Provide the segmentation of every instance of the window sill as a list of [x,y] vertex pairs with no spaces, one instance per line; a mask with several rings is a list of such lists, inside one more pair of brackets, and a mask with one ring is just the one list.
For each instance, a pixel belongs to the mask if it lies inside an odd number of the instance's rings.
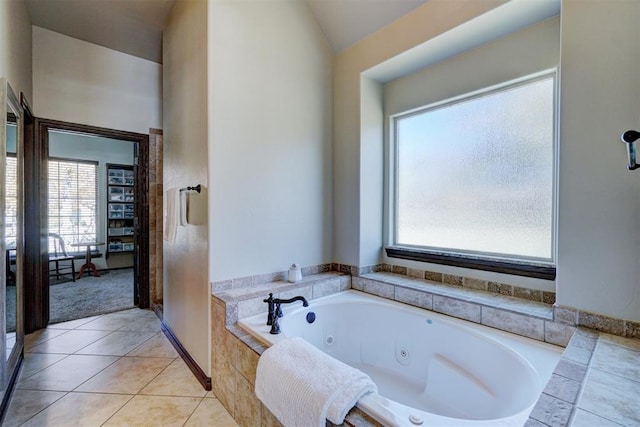
[[521,276],[547,280],[555,280],[556,276],[556,267],[551,265],[512,261],[494,259],[450,254],[417,249],[413,249],[395,246],[389,246],[384,248],[388,257],[423,262],[480,270]]

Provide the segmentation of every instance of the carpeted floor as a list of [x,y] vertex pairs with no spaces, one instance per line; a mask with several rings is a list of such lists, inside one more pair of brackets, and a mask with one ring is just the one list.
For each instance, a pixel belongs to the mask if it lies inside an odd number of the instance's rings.
[[99,277],[85,276],[79,280],[50,286],[50,323],[56,323],[117,311],[134,307],[133,300],[133,269],[125,269],[121,270],[113,270]]
[[[71,281],[50,285],[50,323],[57,323],[117,311],[134,307],[133,302],[133,269],[125,269],[101,272],[101,277],[85,276],[75,282]],[[11,291],[11,287],[7,287],[7,330],[11,331],[15,326],[15,321],[11,323],[9,319],[15,319],[15,296]]]

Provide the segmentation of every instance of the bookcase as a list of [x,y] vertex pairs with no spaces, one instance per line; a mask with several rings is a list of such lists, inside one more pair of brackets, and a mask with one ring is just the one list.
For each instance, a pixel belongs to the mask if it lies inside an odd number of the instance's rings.
[[135,179],[132,165],[107,164],[107,256],[110,254],[131,253],[134,249],[134,207],[135,195],[134,191]]

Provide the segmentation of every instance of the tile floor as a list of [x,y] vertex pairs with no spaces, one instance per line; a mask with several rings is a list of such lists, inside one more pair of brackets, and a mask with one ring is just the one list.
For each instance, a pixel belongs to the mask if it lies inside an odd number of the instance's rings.
[[160,330],[160,323],[154,313],[148,310],[133,309],[52,325],[25,337],[25,360],[3,426],[163,426],[236,426],[235,422],[213,394],[204,390]]

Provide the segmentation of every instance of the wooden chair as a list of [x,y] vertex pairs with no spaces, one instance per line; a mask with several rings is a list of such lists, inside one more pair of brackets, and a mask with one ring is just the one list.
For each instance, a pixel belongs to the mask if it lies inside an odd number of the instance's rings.
[[75,282],[75,273],[74,256],[67,254],[65,247],[64,241],[60,235],[56,233],[49,233],[49,239],[52,244],[48,245],[50,249],[49,254],[49,278],[55,277],[57,281],[62,275],[71,273],[72,281]]

